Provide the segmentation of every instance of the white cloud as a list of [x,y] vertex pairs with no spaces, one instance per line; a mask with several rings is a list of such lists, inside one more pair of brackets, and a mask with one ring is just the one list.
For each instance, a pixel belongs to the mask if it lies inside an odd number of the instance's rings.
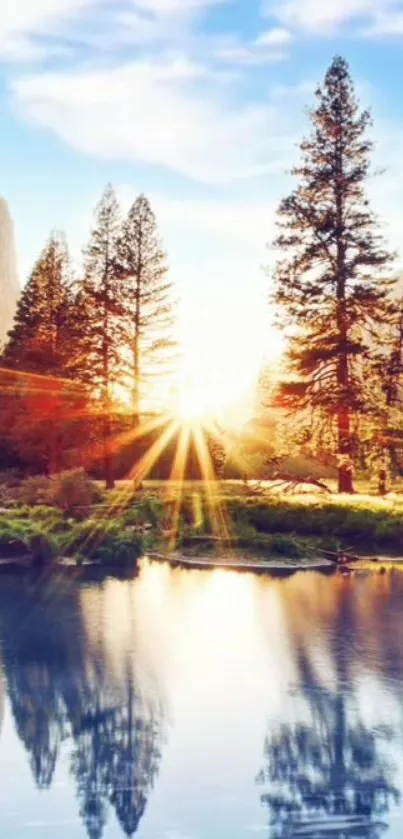
[[248,65],[258,65],[279,62],[288,58],[288,48],[294,39],[291,32],[283,28],[272,28],[261,33],[252,41],[243,41],[234,36],[222,37],[212,54],[215,59],[229,64]]
[[401,37],[403,34],[403,7],[400,12],[385,14],[377,14],[365,33],[366,35],[374,37],[381,36]]
[[43,36],[56,33],[57,28],[73,20],[83,12],[95,6],[98,0],[13,0],[0,0],[0,59],[16,58],[31,59],[38,56],[40,50],[31,39],[35,36]]
[[266,0],[264,11],[271,16],[274,11],[284,24],[306,30],[319,31],[333,30],[343,23],[354,22],[369,24],[374,23],[381,17],[385,22],[397,13],[403,10],[402,0],[322,0],[280,0],[276,3],[271,0]]
[[140,60],[115,69],[36,74],[23,77],[13,83],[13,90],[22,112],[38,124],[51,130],[81,152],[107,159],[117,159],[160,165],[195,179],[214,182],[247,177],[283,169],[286,164],[287,149],[291,147],[289,123],[278,102],[274,105],[231,102],[231,91],[226,87],[224,96],[219,86],[208,79],[208,69],[203,76],[203,68],[184,59],[181,63],[177,58],[169,61]]
[[232,0],[118,0],[51,0],[0,0],[0,60],[28,61],[53,55],[54,45],[40,42],[45,37],[57,38],[67,34],[74,40],[87,45],[113,48],[123,42],[136,41],[166,40],[175,34],[175,25],[180,33],[181,26],[192,25],[199,15],[214,6],[224,4]]
[[256,47],[284,47],[289,45],[293,39],[292,33],[288,30],[283,28],[272,28],[272,29],[262,32],[256,39],[254,43]]
[[133,5],[139,9],[158,14],[187,14],[194,11],[204,10],[215,5],[231,2],[228,0],[132,0]]

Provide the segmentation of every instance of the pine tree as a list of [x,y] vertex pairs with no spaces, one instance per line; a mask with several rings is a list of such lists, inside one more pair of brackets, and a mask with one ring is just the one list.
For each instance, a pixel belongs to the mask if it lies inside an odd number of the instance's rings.
[[274,302],[284,314],[283,323],[291,328],[288,357],[291,377],[283,386],[284,403],[289,409],[305,411],[317,421],[325,422],[337,454],[340,492],[353,492],[354,417],[365,408],[363,397],[363,363],[370,351],[378,325],[386,314],[389,285],[385,277],[391,259],[378,232],[377,221],[370,208],[365,189],[370,170],[371,141],[366,136],[371,120],[369,112],[360,110],[346,60],[336,56],[328,70],[323,87],[316,92],[317,105],[310,115],[313,126],[312,134],[301,144],[302,162],[292,172],[299,184],[279,206],[279,234],[274,246],[285,252],[276,269]]
[[121,275],[125,281],[125,294],[127,318],[127,339],[131,361],[129,374],[132,388],[135,426],[139,423],[141,412],[145,404],[152,405],[153,399],[158,398],[158,384],[171,373],[173,362],[173,354],[176,345],[173,337],[174,317],[174,304],[172,298],[173,283],[168,279],[167,257],[159,240],[155,216],[148,200],[144,195],[140,195],[134,203],[123,226],[122,233],[119,243],[119,263]]
[[17,373],[13,377],[8,374],[8,400],[1,407],[1,426],[11,444],[23,460],[53,473],[68,465],[68,451],[74,437],[77,441],[77,415],[82,413],[85,408],[86,397],[71,379],[70,367],[74,346],[72,339],[72,297],[70,264],[66,241],[62,233],[53,232],[46,244],[21,295],[16,314],[14,326],[10,333],[2,360],[5,367]]
[[77,354],[73,373],[100,397],[102,420],[102,435],[104,446],[104,474],[107,486],[111,489],[114,484],[110,451],[110,442],[112,431],[112,419],[114,400],[117,385],[121,384],[122,372],[122,352],[123,332],[122,321],[124,313],[122,301],[122,280],[118,277],[117,264],[117,244],[120,231],[120,210],[113,188],[108,185],[96,210],[96,221],[86,253],[84,280],[75,301]]
[[389,316],[383,328],[379,332],[378,341],[365,367],[366,397],[367,409],[360,425],[360,442],[366,462],[377,474],[379,495],[387,494],[388,480],[392,473],[400,470],[400,460],[403,447],[403,416],[402,412],[403,392],[403,300],[397,299],[390,302]]
[[64,375],[68,351],[68,337],[71,296],[71,276],[68,250],[64,235],[59,232],[53,232],[45,246],[22,292],[18,305],[13,328],[10,333],[3,355],[3,360],[7,367],[27,372]]

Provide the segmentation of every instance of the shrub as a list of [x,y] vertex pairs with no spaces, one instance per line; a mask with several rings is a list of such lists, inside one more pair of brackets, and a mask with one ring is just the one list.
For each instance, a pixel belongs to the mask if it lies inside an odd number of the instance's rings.
[[52,479],[50,483],[50,502],[61,509],[65,513],[72,515],[80,514],[83,508],[87,509],[94,504],[99,503],[102,498],[102,494],[96,484],[81,470],[74,470],[76,471],[66,472]]
[[144,551],[144,545],[142,535],[125,532],[120,525],[113,522],[101,522],[93,520],[88,520],[82,523],[76,524],[73,532],[63,534],[59,536],[60,552],[67,556],[75,556],[80,555],[89,559],[96,563],[115,565],[122,567],[134,566]]
[[5,508],[15,507],[18,496],[19,487],[21,483],[21,476],[18,471],[14,469],[4,470],[0,471],[0,507]]
[[30,506],[41,505],[45,505],[49,504],[50,498],[50,482],[49,478],[43,475],[37,475],[25,479],[20,486],[19,495],[19,500],[24,504]]

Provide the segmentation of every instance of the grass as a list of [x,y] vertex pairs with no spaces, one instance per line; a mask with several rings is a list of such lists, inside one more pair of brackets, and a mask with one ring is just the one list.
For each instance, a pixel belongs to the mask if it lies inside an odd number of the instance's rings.
[[[58,507],[47,504],[27,505],[11,499],[10,510],[0,515],[0,550],[11,541],[20,540],[28,549],[38,535],[46,539],[53,556],[75,557],[79,565],[84,558],[98,564],[112,564],[118,567],[135,567],[139,556],[147,550],[167,551],[175,547],[191,553],[214,551],[220,546],[240,548],[269,557],[302,558],[347,548],[366,554],[386,553],[403,555],[403,494],[396,493],[383,499],[365,494],[350,497],[318,494],[291,495],[260,493],[237,482],[225,482],[208,487],[199,482],[190,482],[185,484],[148,482],[140,492],[134,493],[130,484],[121,484],[112,492],[99,494],[98,502],[89,507],[84,517],[74,518]],[[179,518],[174,516],[180,500]],[[174,522],[177,526],[173,535]],[[222,525],[225,521],[225,535]]]

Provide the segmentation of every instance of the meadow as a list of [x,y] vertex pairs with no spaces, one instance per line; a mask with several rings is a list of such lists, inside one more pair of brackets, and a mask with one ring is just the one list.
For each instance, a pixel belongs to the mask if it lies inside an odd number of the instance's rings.
[[113,491],[106,491],[81,473],[68,474],[55,478],[29,478],[9,486],[2,482],[0,492],[0,557],[25,555],[45,549],[47,557],[66,558],[79,565],[89,562],[127,567],[134,567],[142,554],[156,552],[171,555],[179,553],[194,555],[241,553],[270,559],[281,557],[301,560],[348,551],[363,555],[403,555],[403,495],[398,487],[384,499],[371,495],[368,486],[362,486],[360,493],[353,496],[309,492],[292,494],[277,491],[270,483],[252,485],[234,481],[146,482],[136,490],[131,482],[120,482]]

